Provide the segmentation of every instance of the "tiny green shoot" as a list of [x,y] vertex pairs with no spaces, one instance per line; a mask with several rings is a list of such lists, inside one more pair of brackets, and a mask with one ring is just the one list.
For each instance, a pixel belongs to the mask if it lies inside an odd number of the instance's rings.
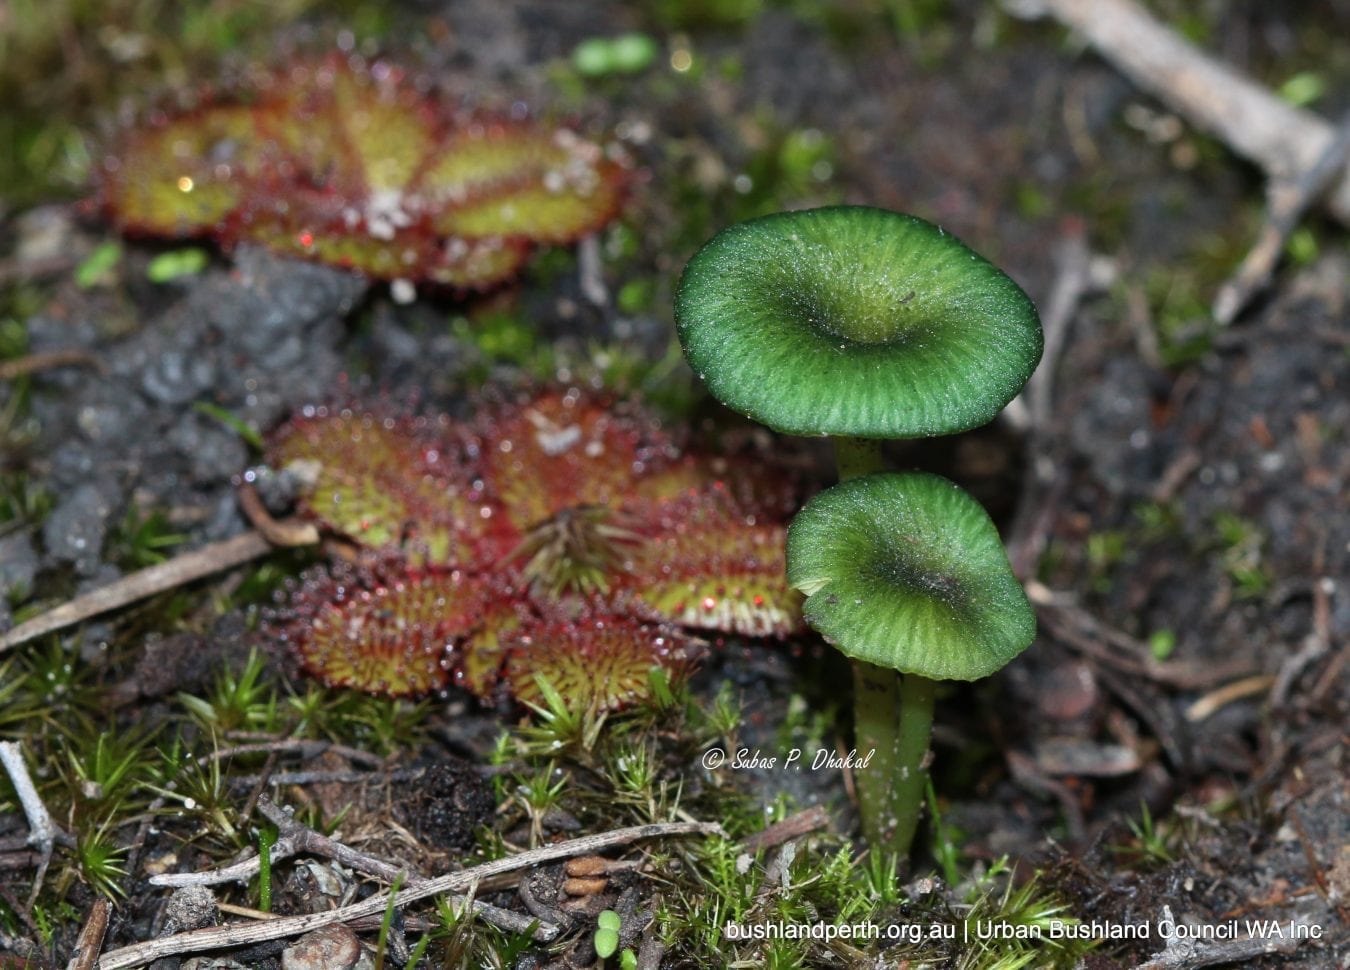
[[146,275],[151,282],[161,284],[199,274],[208,264],[209,258],[205,250],[198,248],[186,248],[160,254],[152,259],[147,266]]
[[404,880],[404,874],[400,872],[395,878],[388,892],[388,899],[380,926],[378,934],[374,959],[374,970],[383,970],[388,943],[389,934],[396,909],[396,901],[398,893]]
[[193,404],[194,410],[217,421],[232,431],[252,448],[259,452],[263,451],[265,446],[263,439],[258,430],[226,409],[206,401],[198,401]]
[[115,270],[121,259],[123,251],[120,243],[113,241],[105,241],[95,248],[81,263],[76,270],[75,277],[77,286],[81,289],[89,289],[111,282]]
[[258,831],[259,889],[258,893],[259,903],[259,909],[263,912],[271,912],[272,904],[272,880],[271,851],[278,838],[278,831],[273,825],[265,825]]
[[598,928],[594,936],[594,946],[597,956],[604,960],[612,956],[618,949],[621,920],[618,914],[612,910],[606,910],[597,915],[597,924]]

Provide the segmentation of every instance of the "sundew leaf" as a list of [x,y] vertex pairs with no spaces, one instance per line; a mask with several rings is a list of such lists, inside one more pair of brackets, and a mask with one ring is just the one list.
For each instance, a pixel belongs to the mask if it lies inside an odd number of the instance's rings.
[[786,583],[784,553],[785,529],[775,521],[763,521],[740,510],[724,493],[707,490],[655,509],[646,521],[650,536],[633,557],[624,586],[626,601],[636,613],[693,628],[756,636],[782,636],[802,629],[801,595]]
[[492,599],[482,607],[475,630],[462,644],[458,665],[454,674],[455,683],[480,697],[488,697],[498,683],[508,644],[524,622],[528,621],[532,615],[528,607],[521,602],[512,598],[513,588],[497,573],[491,581]]
[[515,540],[496,505],[477,488],[461,466],[453,440],[431,421],[391,417],[350,409],[314,409],[314,413],[296,418],[273,436],[266,455],[271,466],[289,470],[306,485],[301,497],[307,511],[327,528],[345,535],[369,550],[401,553],[412,561],[461,566],[479,565],[497,558]]
[[607,149],[566,128],[480,117],[466,121],[395,64],[332,57],[291,66],[268,77],[253,90],[237,91],[177,116],[161,116],[127,136],[104,164],[100,199],[106,211],[127,231],[173,237],[212,236],[227,246],[252,241],[294,256],[332,263],[379,279],[421,281],[463,289],[485,288],[518,274],[532,245],[568,243],[601,227],[617,214],[627,178],[625,168]]
[[841,206],[769,215],[719,231],[688,263],[678,287],[675,309],[678,334],[691,367],[718,400],[737,411],[784,433],[906,438],[956,433],[988,422],[1020,391],[1042,356],[1042,331],[1033,304],[1014,281],[941,228],[911,216],[869,207]]
[[486,418],[481,439],[481,460],[488,491],[505,509],[509,520],[522,531],[569,508],[593,505],[608,505],[629,497],[635,480],[671,458],[674,449],[655,425],[591,398],[570,392],[545,394]]
[[277,638],[293,647],[304,668],[327,684],[394,696],[422,694],[448,686],[455,661],[453,645],[477,624],[486,592],[481,584],[455,572],[418,572],[396,564],[392,566],[371,565],[329,573],[319,569],[304,576],[287,609],[270,619]]
[[347,145],[353,152],[365,186],[373,193],[401,191],[409,186],[417,172],[443,149],[439,130],[444,126],[422,94],[403,82],[402,70],[393,69],[379,76],[348,71],[333,71],[332,111],[341,124]]
[[185,237],[215,233],[246,198],[248,179],[257,165],[263,146],[258,142],[255,112],[249,107],[224,105],[198,110],[174,119],[159,119],[127,139],[123,149],[104,163],[103,202],[122,228],[136,233],[174,237]]
[[602,227],[617,213],[625,180],[622,167],[606,157],[604,149],[566,129],[550,131],[520,124],[476,122],[449,135],[416,187],[436,213],[431,224],[448,237],[519,236],[546,243],[568,242]]
[[562,615],[542,618],[519,627],[507,637],[507,660],[503,675],[516,699],[539,705],[544,699],[538,678],[543,677],[561,695],[573,710],[607,711],[631,705],[650,696],[652,667],[660,667],[675,678],[687,673],[690,661],[689,642],[675,629],[615,615],[587,613],[577,617]]
[[440,245],[439,253],[427,263],[427,279],[432,282],[463,289],[479,288],[515,277],[528,258],[530,245],[525,239],[491,236],[479,239],[452,237]]
[[787,548],[788,582],[807,596],[803,609],[807,622],[845,655],[883,667],[935,679],[975,680],[999,670],[1031,643],[1036,633],[1035,616],[1013,572],[996,529],[982,505],[948,480],[928,473],[885,473],[850,479],[812,497],[789,526]]
[[[693,662],[684,628],[758,636],[787,634],[802,628],[801,597],[784,579],[784,509],[794,488],[788,478],[749,458],[682,457],[654,418],[572,389],[544,391],[507,405],[489,407],[474,421],[459,423],[444,417],[417,417],[355,406],[309,407],[268,438],[267,461],[299,482],[301,510],[376,555],[375,563],[309,578],[274,625],[308,669],[331,681],[374,692],[417,692],[450,683],[490,700],[506,693],[531,702],[542,700],[539,674],[573,706],[607,711],[649,696],[655,668],[677,677]],[[387,673],[386,664],[409,651],[412,674],[406,682]],[[443,625],[429,618],[437,609],[447,613]],[[426,637],[441,638],[439,653]]]
[[230,234],[265,246],[278,253],[316,260],[380,279],[420,278],[440,259],[435,238],[425,234],[405,231],[373,234],[364,214],[341,205],[341,199],[300,191],[286,205],[258,204],[238,211],[230,224]]

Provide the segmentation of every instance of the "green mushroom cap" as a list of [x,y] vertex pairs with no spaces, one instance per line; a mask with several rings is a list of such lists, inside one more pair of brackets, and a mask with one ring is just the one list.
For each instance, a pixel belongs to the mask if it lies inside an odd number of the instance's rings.
[[942,229],[915,217],[871,207],[839,206],[772,215],[731,226],[717,234],[688,262],[674,302],[678,334],[692,368],[721,402],[783,433],[906,439],[955,433],[989,422],[1019,391],[1041,359],[1042,333],[1034,305],[1012,279]]
[[890,669],[934,679],[976,680],[1000,669],[1030,644],[1036,633],[1035,617],[1021,586],[1015,578],[996,529],[983,507],[955,484],[939,476],[923,473],[886,473],[848,480],[818,494],[802,508],[788,530],[787,567],[789,583],[807,595],[803,610],[807,621],[847,656]]

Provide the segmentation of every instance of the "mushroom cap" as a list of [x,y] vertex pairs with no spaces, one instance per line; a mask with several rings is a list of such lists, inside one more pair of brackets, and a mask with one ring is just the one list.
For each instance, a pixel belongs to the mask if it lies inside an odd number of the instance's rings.
[[690,365],[720,402],[780,432],[910,439],[958,432],[987,423],[1020,391],[1042,356],[1042,334],[1035,308],[1024,292],[1002,271],[938,227],[912,216],[870,207],[840,206],[776,214],[727,227],[690,259],[680,282],[674,306],[678,333]]
[[928,473],[885,473],[850,479],[814,496],[802,509],[788,530],[787,565],[789,583],[807,595],[803,610],[807,622],[847,656],[890,669],[934,679],[977,680],[1000,669],[1030,644],[1036,633],[1035,615],[1010,565],[996,529],[982,505],[950,481]]

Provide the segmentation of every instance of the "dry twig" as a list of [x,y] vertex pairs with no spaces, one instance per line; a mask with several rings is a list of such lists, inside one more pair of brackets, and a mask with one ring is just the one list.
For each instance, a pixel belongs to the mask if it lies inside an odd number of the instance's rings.
[[93,970],[99,953],[102,948],[109,922],[110,908],[107,898],[98,897],[94,902],[78,938],[66,970]]
[[578,287],[583,296],[596,307],[604,310],[609,304],[609,292],[604,280],[599,236],[593,233],[582,238],[577,244],[578,270]]
[[[320,739],[270,738],[266,740],[252,741],[215,750],[197,758],[198,764],[204,766],[212,762],[241,755],[263,753],[298,754],[302,760],[308,760],[330,752],[347,760],[365,764],[374,769],[383,768],[387,762],[384,758],[359,749]],[[226,735],[231,739],[244,736],[232,732]]]
[[[1247,962],[1260,955],[1291,952],[1297,945],[1294,939],[1253,937],[1223,941],[1201,941],[1191,937],[1173,935],[1168,937],[1164,949],[1154,954],[1149,961],[1138,966],[1135,970],[1195,970],[1202,967]],[[1164,905],[1162,920],[1169,923],[1175,923],[1169,906]]]
[[267,553],[273,547],[260,532],[250,531],[175,557],[165,562],[135,572],[18,625],[0,637],[0,653],[40,636],[60,630],[98,615],[218,572],[244,564]]
[[1342,922],[1350,927],[1350,908],[1344,904],[1333,890],[1295,806],[1289,810],[1287,817],[1298,836],[1301,848],[1318,891],[1326,901],[1334,907]]
[[16,281],[36,282],[44,278],[65,274],[79,265],[79,260],[68,254],[62,254],[39,258],[11,259],[0,262],[0,287]]
[[312,545],[320,541],[320,533],[314,524],[296,519],[277,520],[267,510],[252,483],[244,482],[237,488],[237,497],[241,508],[255,529],[260,533],[274,546],[293,547]]
[[1315,578],[1312,583],[1313,607],[1313,621],[1312,628],[1299,650],[1282,663],[1270,695],[1271,707],[1278,710],[1284,706],[1295,683],[1303,672],[1331,650],[1331,610],[1330,595],[1336,584],[1326,574],[1325,560],[1326,536],[1324,532],[1319,537],[1313,553],[1312,570]]
[[[1289,104],[1259,84],[1196,48],[1150,15],[1134,0],[1004,0],[1004,5],[1018,17],[1053,17],[1087,39],[1105,58],[1144,89],[1163,101],[1193,124],[1217,136],[1235,152],[1257,164],[1271,181],[1294,181],[1317,166],[1337,136],[1333,126],[1317,115]],[[1350,172],[1339,170],[1326,200],[1329,211],[1341,222],[1350,225]]]
[[75,366],[87,367],[103,373],[107,371],[102,361],[89,352],[80,349],[70,349],[36,353],[10,360],[0,361],[0,381],[12,380],[18,377],[60,367]]
[[822,806],[816,805],[771,825],[743,839],[739,845],[742,850],[749,853],[754,853],[800,837],[828,825],[829,815]]
[[265,781],[265,787],[318,785],[323,784],[342,784],[387,783],[401,781],[416,781],[426,774],[424,768],[408,768],[389,771],[334,771],[318,770],[292,771],[275,771],[268,773],[232,775],[225,783],[234,788],[254,786]]
[[637,826],[580,838],[531,850],[512,857],[496,860],[465,870],[440,876],[401,890],[391,898],[389,893],[381,893],[355,904],[324,912],[283,918],[259,924],[231,925],[194,930],[129,946],[105,954],[98,963],[99,970],[119,970],[142,965],[163,957],[183,953],[199,952],[292,937],[323,926],[384,912],[391,904],[397,907],[438,895],[463,891],[475,886],[481,879],[579,855],[601,852],[643,840],[691,835],[725,835],[719,824],[699,822],[682,822]]
[[1067,347],[1070,328],[1084,299],[1109,287],[1115,278],[1115,266],[1109,259],[1094,256],[1086,243],[1086,226],[1075,220],[1067,225],[1054,249],[1053,260],[1058,270],[1042,316],[1044,348],[1041,363],[1028,382],[1022,396],[1029,410],[1030,428],[1041,433],[1049,427],[1054,399],[1054,380],[1060,359]]
[[56,825],[41,799],[32,781],[19,743],[10,741],[0,741],[0,761],[7,773],[27,819],[30,831],[26,842],[36,848],[41,855],[27,905],[30,911],[40,890],[56,844],[73,845],[73,840]]
[[1126,673],[1137,675],[1180,690],[1200,690],[1212,688],[1234,678],[1250,676],[1257,672],[1245,661],[1200,665],[1188,664],[1178,661],[1160,661],[1153,656],[1147,645],[1122,631],[1103,623],[1067,599],[1034,581],[1026,584],[1028,596],[1037,607],[1047,629],[1056,640],[1097,661]]
[[1208,718],[1228,704],[1266,691],[1276,680],[1272,676],[1258,674],[1243,678],[1222,686],[1202,696],[1186,708],[1184,715],[1188,722],[1198,723]]
[[1350,113],[1337,126],[1336,136],[1312,165],[1289,179],[1272,178],[1267,186],[1268,206],[1266,220],[1253,247],[1233,275],[1220,286],[1213,305],[1214,318],[1221,324],[1231,323],[1245,307],[1252,297],[1267,285],[1289,238],[1307,210],[1328,187],[1334,177],[1343,170],[1350,155]]

